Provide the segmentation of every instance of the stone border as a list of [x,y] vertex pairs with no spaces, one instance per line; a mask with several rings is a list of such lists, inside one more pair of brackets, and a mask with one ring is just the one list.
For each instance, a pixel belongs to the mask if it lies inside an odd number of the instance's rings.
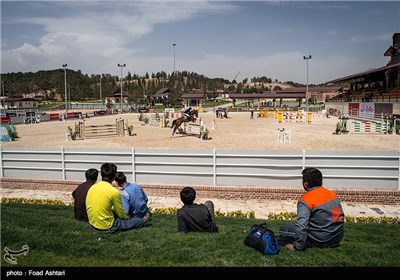
[[[198,186],[193,186],[196,190],[198,197],[213,198],[231,200],[249,200],[253,199],[264,200],[296,200],[305,192],[299,188],[280,188],[257,186],[259,187],[239,186],[210,186],[200,185]],[[332,188],[343,202],[365,203],[387,205],[396,205],[400,204],[400,190],[366,189],[344,189]],[[62,180],[30,179],[22,178],[0,177],[1,188],[20,189],[62,191],[68,191],[72,192],[82,181],[70,180]],[[151,196],[179,197],[179,192],[185,185],[163,185],[141,184],[146,193]]]

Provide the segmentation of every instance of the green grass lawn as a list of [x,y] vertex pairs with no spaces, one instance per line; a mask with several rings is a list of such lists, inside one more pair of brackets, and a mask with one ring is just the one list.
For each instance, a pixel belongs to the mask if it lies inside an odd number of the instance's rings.
[[58,205],[39,205],[15,203],[1,203],[1,249],[4,255],[5,247],[14,250],[20,250],[25,243],[29,246],[29,254],[16,256],[18,263],[13,265],[2,259],[1,266],[8,267],[202,267],[400,267],[400,224],[356,223],[346,222],[345,227],[345,237],[340,247],[332,249],[308,249],[303,252],[292,252],[283,247],[279,254],[274,256],[266,256],[244,245],[243,241],[250,226],[257,223],[265,222],[277,233],[279,226],[289,221],[252,219],[235,217],[216,217],[220,232],[215,234],[205,233],[193,233],[183,234],[177,232],[177,220],[175,215],[158,214],[154,213],[148,227],[108,235],[94,232],[89,229],[87,224],[74,219],[72,206]]

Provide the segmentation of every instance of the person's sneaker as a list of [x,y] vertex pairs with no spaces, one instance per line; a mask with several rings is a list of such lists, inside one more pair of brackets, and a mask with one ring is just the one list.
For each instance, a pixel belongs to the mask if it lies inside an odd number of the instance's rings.
[[276,243],[277,241],[278,245],[283,246],[284,245],[280,236],[277,236],[276,239]]
[[148,211],[143,217],[144,224],[145,223],[147,223],[150,219],[151,215],[152,215],[150,211]]
[[282,236],[280,235],[276,237],[276,239],[278,243],[280,246],[284,246],[290,243],[293,243],[294,240],[285,236]]
[[279,236],[277,236],[276,239],[277,243],[281,246],[285,246],[286,244],[286,238]]

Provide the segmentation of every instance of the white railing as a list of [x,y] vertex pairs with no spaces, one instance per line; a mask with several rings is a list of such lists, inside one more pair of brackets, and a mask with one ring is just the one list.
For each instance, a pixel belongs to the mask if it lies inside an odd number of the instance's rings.
[[301,171],[306,167],[314,167],[320,169],[324,176],[324,185],[331,187],[346,188],[372,188],[400,190],[400,151],[384,152],[337,152],[275,151],[244,151],[206,150],[202,151],[174,150],[130,149],[107,150],[103,149],[79,149],[51,148],[39,150],[24,148],[15,149],[1,147],[0,152],[0,177],[7,177],[68,180],[84,180],[84,172],[89,168],[95,168],[100,169],[101,163],[110,162],[117,164],[119,171],[125,172],[129,180],[149,184],[180,184],[226,186],[301,187]]

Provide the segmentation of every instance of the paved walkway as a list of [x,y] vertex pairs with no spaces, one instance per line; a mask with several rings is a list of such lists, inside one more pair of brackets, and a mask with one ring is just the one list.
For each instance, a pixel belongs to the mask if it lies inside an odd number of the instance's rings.
[[[296,212],[296,201],[262,200],[232,200],[212,199],[215,206],[215,210],[219,210],[225,212],[240,210],[243,212],[255,211],[255,217],[261,219],[266,219],[269,213]],[[385,216],[392,217],[396,217],[400,216],[400,205],[382,205],[353,203],[342,203],[345,215],[356,217],[364,217],[368,216],[377,217],[381,217]],[[5,197],[21,198],[42,199],[62,200],[66,203],[70,203],[72,200],[71,192],[55,191],[18,189],[0,188],[0,198]],[[152,208],[163,208],[174,207],[178,208],[183,207],[179,197],[159,197],[149,196],[148,206]],[[199,198],[195,199],[195,203],[202,203],[207,199]]]

